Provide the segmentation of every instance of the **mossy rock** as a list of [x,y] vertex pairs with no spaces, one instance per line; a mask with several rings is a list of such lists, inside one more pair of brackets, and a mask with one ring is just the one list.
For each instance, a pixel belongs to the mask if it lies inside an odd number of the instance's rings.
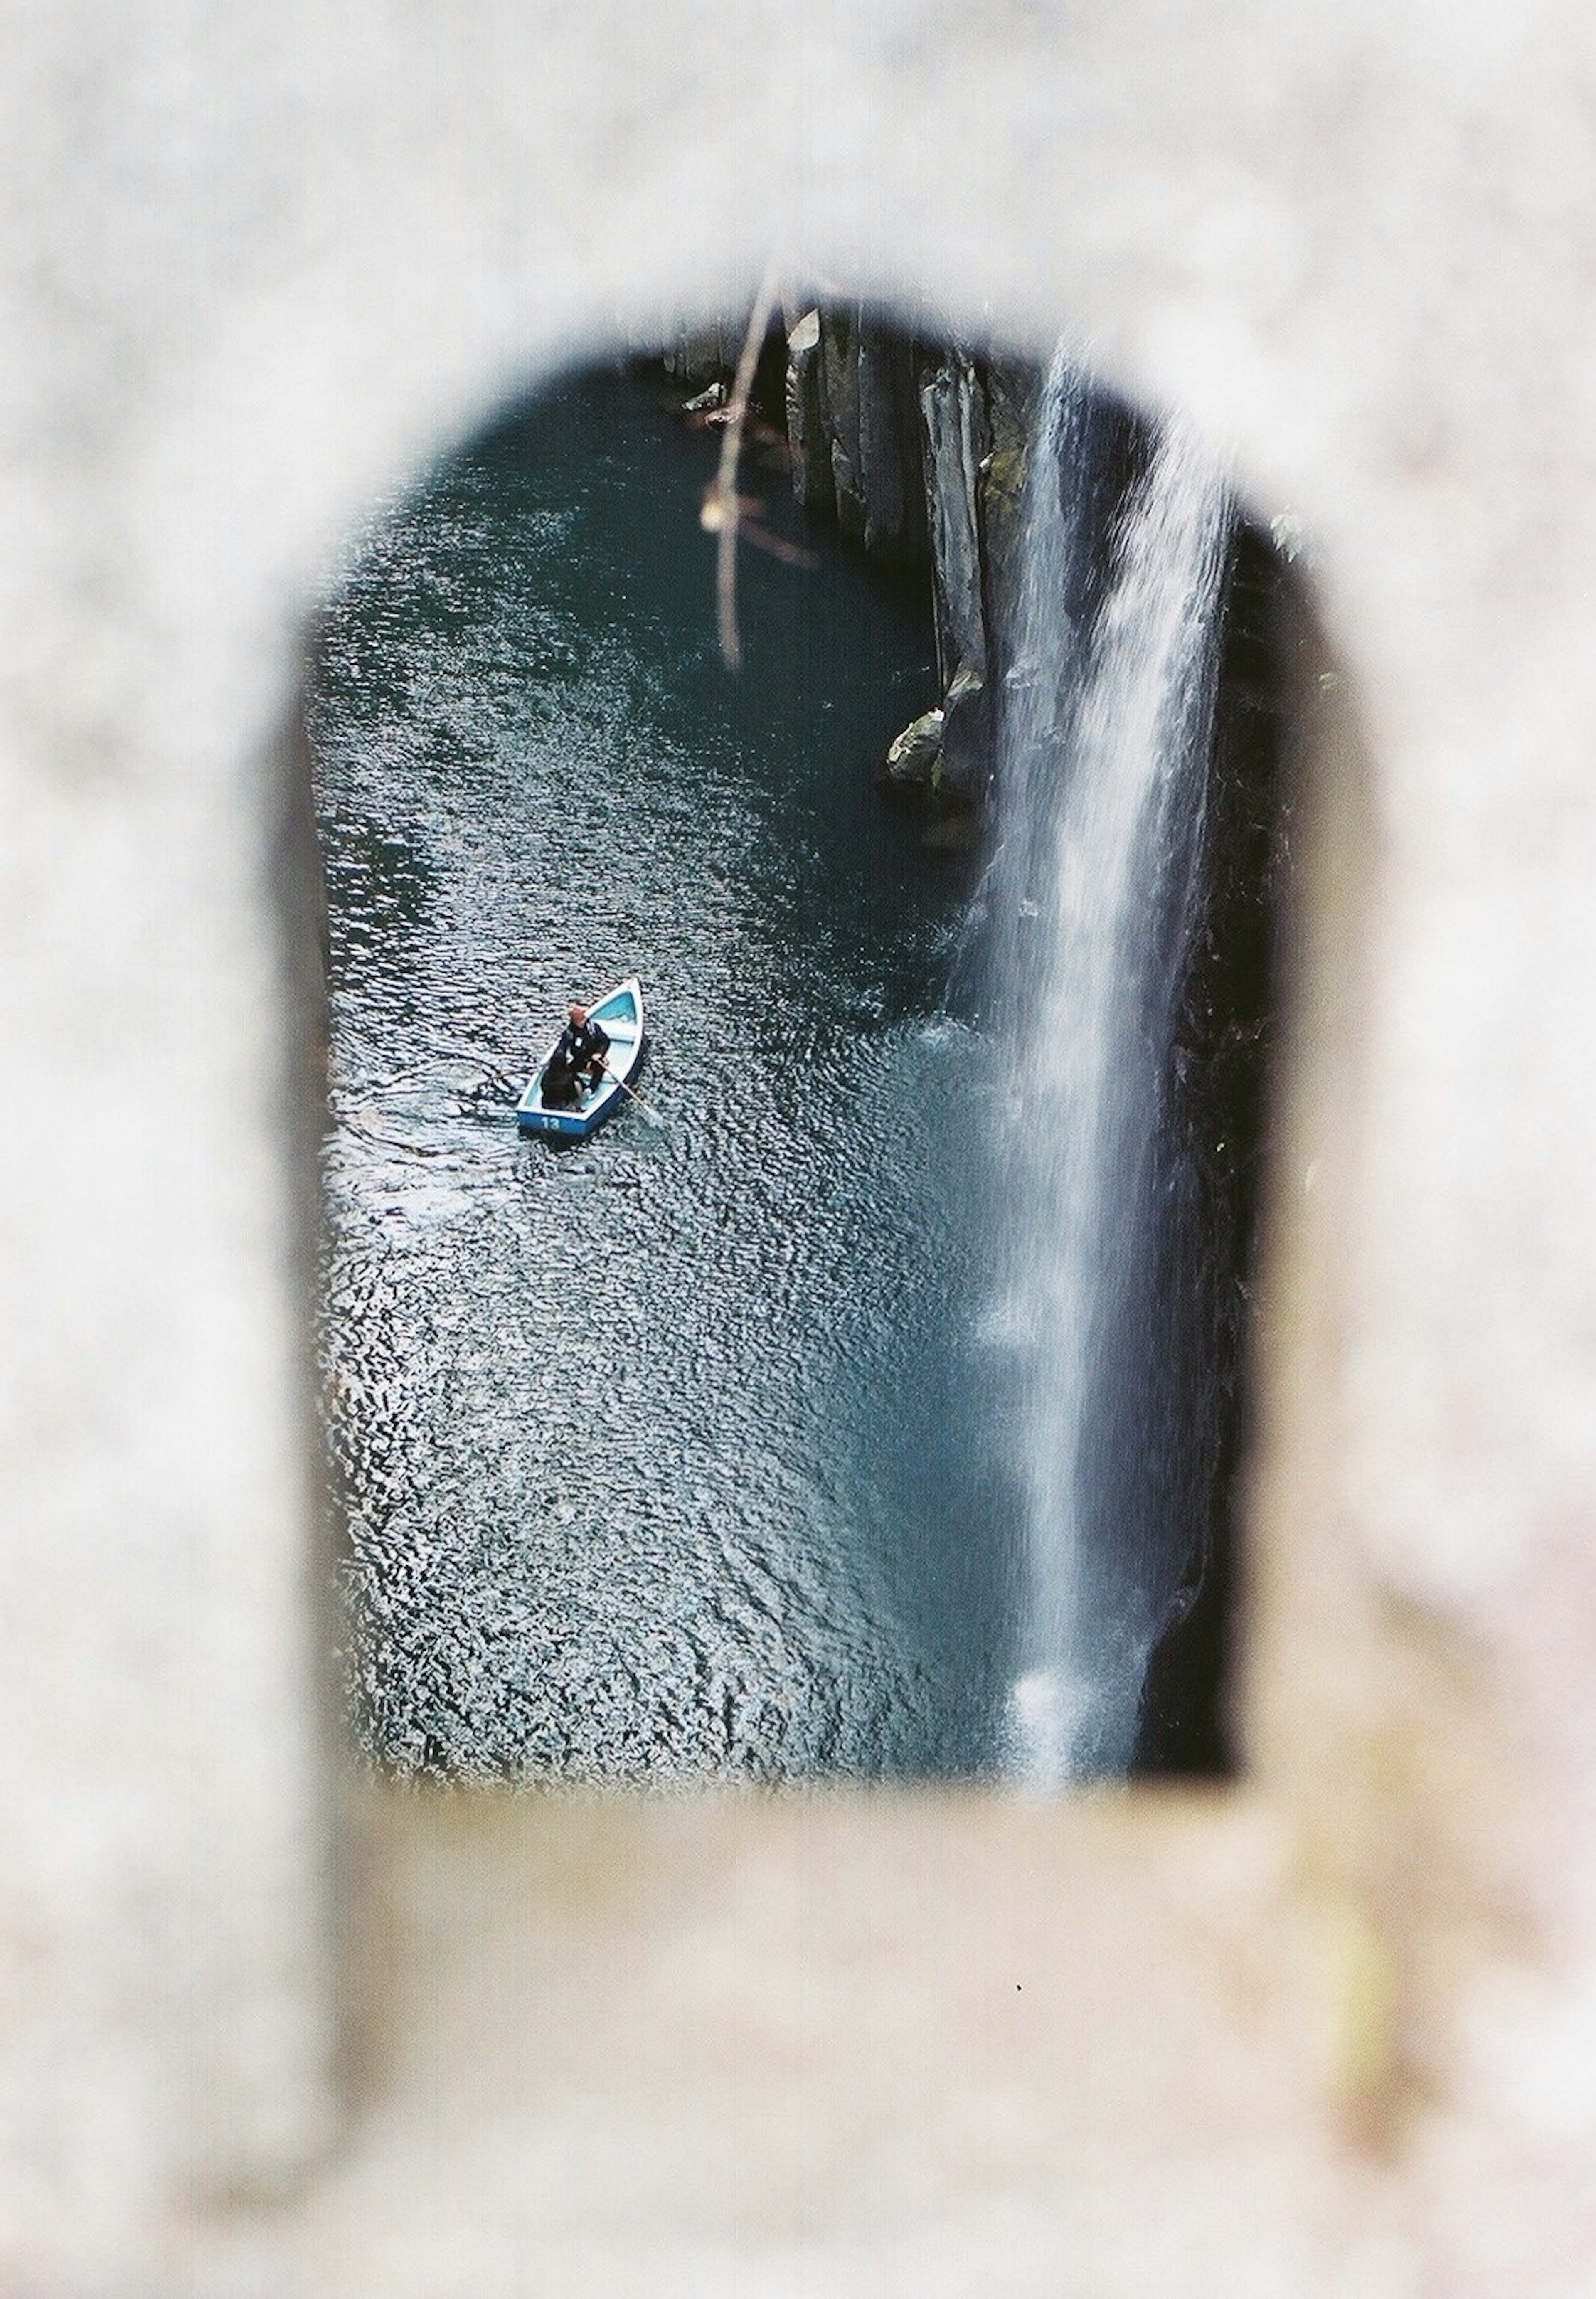
[[941,784],[944,710],[939,706],[916,718],[895,737],[885,754],[877,779],[894,790],[935,795]]

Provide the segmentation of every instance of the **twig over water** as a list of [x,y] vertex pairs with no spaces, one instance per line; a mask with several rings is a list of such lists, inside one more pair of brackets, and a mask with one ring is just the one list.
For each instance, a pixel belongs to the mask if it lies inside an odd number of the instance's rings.
[[736,538],[742,513],[736,482],[748,407],[759,359],[777,298],[779,276],[778,260],[772,256],[762,278],[749,320],[727,407],[718,471],[705,499],[700,519],[705,530],[717,535],[717,602],[719,635],[723,659],[730,669],[741,668],[742,656],[736,611]]

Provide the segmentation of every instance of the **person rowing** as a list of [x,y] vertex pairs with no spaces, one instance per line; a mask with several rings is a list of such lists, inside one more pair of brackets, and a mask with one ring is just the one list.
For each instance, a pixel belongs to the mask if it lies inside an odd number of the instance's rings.
[[604,1071],[611,1041],[600,1024],[589,1018],[586,1008],[579,1003],[570,1006],[568,1022],[545,1067],[542,1089],[544,1106],[552,1108],[574,1108],[589,1086],[596,1083]]

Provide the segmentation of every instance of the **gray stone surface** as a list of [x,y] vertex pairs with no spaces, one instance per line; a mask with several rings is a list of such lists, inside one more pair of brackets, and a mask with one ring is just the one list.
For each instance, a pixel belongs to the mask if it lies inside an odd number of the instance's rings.
[[[1268,0],[752,0],[742,8],[486,0],[466,19],[371,0],[330,12],[297,0],[71,0],[10,10],[0,106],[0,701],[4,1602],[0,1607],[0,2283],[31,2293],[266,2287],[403,2288],[402,2230],[481,2260],[473,2291],[897,2290],[1584,2294],[1596,2246],[1596,1101],[1587,1017],[1596,961],[1592,536],[1596,522],[1596,176],[1588,158],[1596,23],[1580,4],[1279,7]],[[917,323],[1043,354],[1063,328],[1142,404],[1185,406],[1261,511],[1295,517],[1336,661],[1303,762],[1316,807],[1262,1313],[1269,1365],[1255,1481],[1244,1810],[1148,1806],[1127,1838],[1068,1807],[999,1827],[982,1803],[857,1806],[834,1838],[802,1802],[688,1833],[694,1915],[673,1916],[651,1808],[613,1811],[603,1919],[580,1926],[582,1823],[561,1806],[505,1811],[467,1864],[402,1802],[372,1842],[374,1886],[410,1910],[392,1959],[364,1946],[375,2060],[327,2179],[334,2018],[323,1852],[333,1791],[314,1714],[312,1485],[303,1439],[303,1130],[289,941],[274,880],[301,634],[338,553],[375,502],[517,386],[579,350],[743,306],[772,245],[812,294],[899,298]],[[1061,1992],[1035,2052],[971,1977],[984,1937],[1019,1941]],[[703,2119],[627,2215],[607,2216],[658,2137],[636,2105],[653,2070]],[[1217,2117],[1236,2187],[1191,2177],[1191,2137]],[[1234,1865],[1237,1829],[1276,1848],[1268,1883]],[[1167,2182],[1186,2241],[1166,2256],[1149,2213]],[[303,2179],[270,2222],[244,2205]]]
[[860,479],[866,513],[864,541],[868,552],[888,560],[902,556],[910,537],[910,504],[924,492],[918,462],[910,460],[918,441],[900,422],[900,361],[880,330],[867,323],[861,328],[859,346],[859,409]]
[[826,432],[821,365],[819,311],[812,309],[799,319],[789,332],[786,399],[787,434],[795,501],[818,516],[835,516],[835,498],[831,465],[830,443]]
[[945,691],[962,669],[984,679],[990,653],[983,597],[978,470],[986,450],[985,393],[969,359],[955,354],[934,368],[920,389],[925,436],[927,521],[933,556],[935,610],[939,671]]
[[825,303],[821,310],[820,352],[825,425],[829,440],[834,494],[837,520],[844,534],[855,541],[864,541],[868,519],[861,463],[860,340],[858,308],[841,300]]
[[948,796],[963,805],[975,808],[985,801],[994,762],[992,692],[980,673],[963,665],[955,673],[944,697],[941,772]]
[[1010,668],[1019,630],[1026,486],[1031,427],[1039,396],[1040,378],[1035,368],[999,359],[988,361],[981,379],[983,419],[978,432],[981,454],[975,490],[981,548],[981,609],[988,638],[986,673],[989,684],[1001,680]]
[[940,706],[918,716],[895,736],[884,755],[880,780],[902,791],[930,792],[939,779],[943,744],[943,712]]

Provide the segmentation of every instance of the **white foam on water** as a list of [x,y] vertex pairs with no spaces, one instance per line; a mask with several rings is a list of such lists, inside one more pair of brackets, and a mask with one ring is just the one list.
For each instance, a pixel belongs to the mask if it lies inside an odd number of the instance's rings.
[[1057,1667],[1033,1669],[1018,1677],[1010,1687],[1002,1739],[1003,1769],[1008,1778],[1021,1788],[1044,1792],[1065,1785],[1075,1775],[1076,1748],[1089,1699],[1085,1689]]

